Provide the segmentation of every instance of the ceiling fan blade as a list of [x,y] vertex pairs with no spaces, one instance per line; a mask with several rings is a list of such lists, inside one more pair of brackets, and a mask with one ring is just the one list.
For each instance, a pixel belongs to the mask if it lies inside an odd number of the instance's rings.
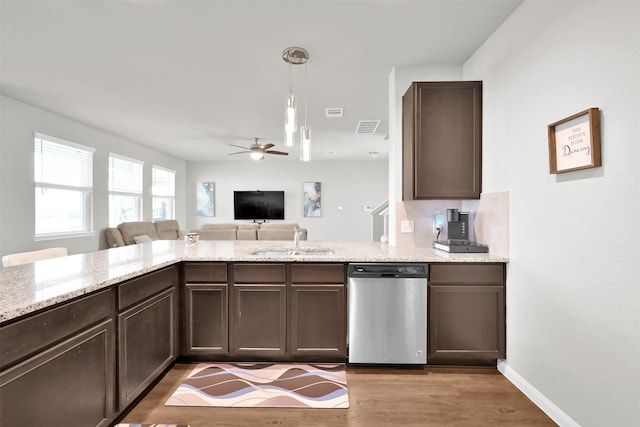
[[244,149],[245,150],[247,150],[247,147],[233,144],[228,144],[231,146]]
[[261,146],[261,147],[263,150],[267,150],[275,146],[274,144],[270,143],[266,144]]
[[250,153],[250,151],[239,151],[241,152],[228,153],[228,155],[234,155],[239,154]]
[[265,153],[270,154],[283,155],[287,155],[290,153],[280,151],[272,150],[266,150]]

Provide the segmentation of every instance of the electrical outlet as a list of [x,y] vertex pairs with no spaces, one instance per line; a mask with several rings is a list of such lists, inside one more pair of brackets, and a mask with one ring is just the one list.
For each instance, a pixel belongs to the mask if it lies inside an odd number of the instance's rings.
[[410,220],[402,220],[401,223],[401,233],[413,233],[414,231],[414,221]]
[[437,233],[437,230],[439,227],[440,231],[443,231],[444,227],[445,214],[436,214],[433,221],[433,233]]

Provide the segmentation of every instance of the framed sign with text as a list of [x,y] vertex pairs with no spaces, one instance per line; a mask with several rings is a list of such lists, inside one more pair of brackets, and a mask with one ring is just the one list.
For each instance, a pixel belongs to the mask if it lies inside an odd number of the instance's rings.
[[549,125],[548,126],[549,164],[550,173],[554,174],[601,166],[599,108],[590,108]]

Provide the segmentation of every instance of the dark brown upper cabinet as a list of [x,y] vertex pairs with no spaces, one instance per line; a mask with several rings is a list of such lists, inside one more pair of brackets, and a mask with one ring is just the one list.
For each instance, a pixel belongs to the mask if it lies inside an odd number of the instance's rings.
[[479,199],[481,191],[482,161],[482,81],[477,81],[450,82],[413,82],[403,97],[403,200],[456,199]]

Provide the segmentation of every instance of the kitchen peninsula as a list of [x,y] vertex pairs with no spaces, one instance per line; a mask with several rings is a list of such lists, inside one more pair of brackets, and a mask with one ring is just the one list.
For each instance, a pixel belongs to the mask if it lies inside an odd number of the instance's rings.
[[290,248],[291,244],[275,241],[254,242],[250,241],[200,241],[197,246],[188,247],[181,241],[160,241],[152,242],[76,255],[9,268],[0,268],[0,283],[4,284],[0,303],[0,322],[2,323],[110,286],[161,268],[185,261],[258,262],[408,262],[435,263],[449,262],[460,263],[506,263],[508,258],[491,254],[454,254],[428,248],[398,247],[376,243],[366,243],[309,241],[304,243],[303,248],[330,249],[336,253],[329,255],[281,255],[254,255],[253,252],[275,248]]
[[[346,264],[353,262],[429,263],[434,281],[430,294],[429,335],[446,334],[447,329],[433,329],[442,314],[448,322],[453,315],[469,318],[469,303],[490,301],[496,314],[487,321],[465,320],[467,326],[503,324],[489,335],[500,345],[490,358],[504,357],[504,275],[506,258],[488,254],[453,254],[425,248],[395,247],[377,243],[324,242],[304,242],[302,255],[278,254],[278,250],[291,249],[291,242],[203,241],[192,247],[181,241],[156,241],[0,269],[3,291],[0,306],[0,424],[13,425],[18,419],[22,426],[41,425],[45,421],[61,424],[73,421],[78,425],[109,425],[130,407],[178,357],[190,360],[235,360],[346,361]],[[448,348],[438,348],[430,343],[430,354],[445,361],[457,355]],[[239,320],[259,325],[262,335],[241,325]],[[465,350],[464,358],[487,357],[481,353]],[[446,312],[430,305],[439,301]],[[478,311],[483,318],[491,310]]]

